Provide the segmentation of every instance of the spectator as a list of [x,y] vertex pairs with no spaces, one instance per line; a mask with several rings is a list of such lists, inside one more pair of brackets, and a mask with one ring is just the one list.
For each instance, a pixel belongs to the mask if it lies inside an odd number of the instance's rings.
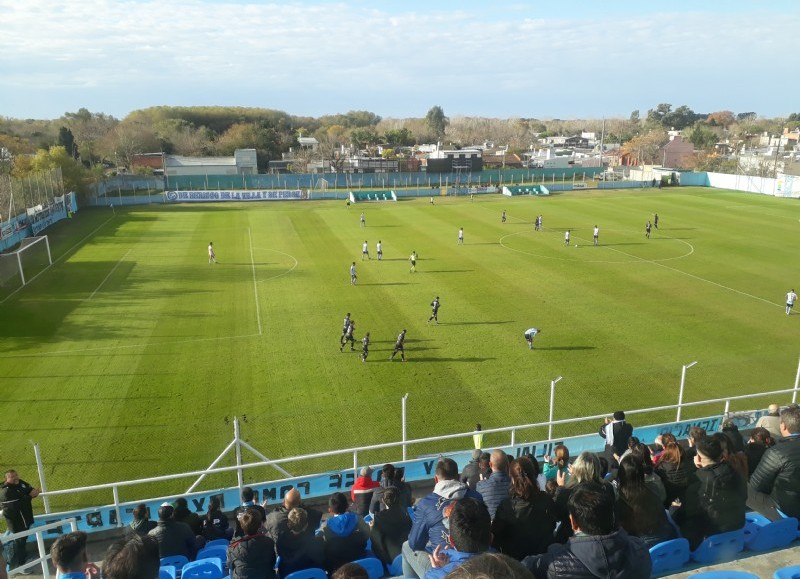
[[756,424],[756,428],[764,428],[769,431],[773,438],[776,439],[782,437],[780,425],[781,424],[780,407],[778,404],[770,404],[768,408],[768,414],[760,417]]
[[554,480],[560,472],[564,477],[566,481],[569,477],[568,469],[570,457],[568,448],[564,445],[558,444],[554,450],[554,457],[545,454],[544,475],[547,480]]
[[474,448],[479,449],[483,447],[483,440],[482,425],[478,422],[475,427],[475,434],[473,434],[473,438]]
[[683,503],[675,512],[673,518],[680,528],[682,534],[689,542],[692,550],[696,549],[703,539],[711,535],[739,529],[744,526],[747,494],[746,484],[739,473],[728,463],[723,461],[723,452],[719,437],[707,437],[697,441],[695,462],[697,469],[693,480],[687,489]]
[[[23,532],[29,530],[33,523],[32,499],[39,495],[41,491],[20,478],[15,470],[11,469],[5,472],[5,479],[0,489],[0,508],[6,521],[8,531],[15,533]],[[11,570],[24,564],[27,559],[27,537],[14,539],[14,546],[8,564]]]
[[780,518],[779,508],[786,516],[800,518],[800,409],[791,406],[781,413],[781,437],[774,446],[765,451],[749,482],[748,505],[771,520],[776,520]]
[[733,420],[727,419],[723,421],[721,431],[729,438],[729,448],[731,453],[743,452],[744,448],[744,443],[743,438],[736,424]]
[[705,429],[701,427],[694,426],[689,429],[689,434],[687,440],[689,447],[686,453],[693,463],[696,455],[696,451],[695,446],[697,442],[701,439],[706,437],[707,433]]
[[480,479],[480,458],[483,453],[480,448],[477,448],[472,451],[472,458],[464,468],[462,472],[459,480],[470,488],[474,490],[476,484]]
[[677,444],[677,438],[670,431],[656,436],[654,443],[655,450],[651,448],[651,454],[652,462],[656,468],[659,464],[666,448],[671,442]]
[[432,568],[425,574],[424,579],[442,579],[450,572],[468,560],[489,550],[491,541],[491,521],[488,510],[485,504],[473,498],[462,498],[450,504],[449,521],[449,547],[438,546],[434,551],[431,558]]
[[187,524],[173,521],[174,507],[168,503],[163,503],[159,509],[157,526],[147,534],[156,540],[160,558],[176,555],[186,556],[189,560],[193,560],[196,554],[196,543],[195,536]]
[[347,563],[336,570],[331,577],[331,579],[369,579],[369,575],[364,567],[356,563]]
[[597,455],[584,451],[575,460],[570,467],[570,479],[568,485],[563,476],[558,476],[556,480],[559,486],[555,496],[556,512],[560,521],[555,536],[556,542],[565,542],[572,533],[569,516],[568,502],[573,490],[581,484],[593,482],[599,484],[609,496],[613,503],[615,499],[615,492],[611,485],[603,481],[600,475],[601,471],[601,466]]
[[504,554],[486,552],[471,558],[457,567],[447,575],[447,579],[532,579],[532,574],[518,561]]
[[78,531],[65,534],[59,537],[53,544],[50,552],[53,563],[57,569],[57,574],[60,579],[86,579],[86,571],[89,563],[86,551],[87,534],[85,532]]
[[208,540],[223,539],[230,539],[233,531],[230,527],[228,519],[221,509],[221,501],[219,496],[212,496],[209,500],[208,509],[206,514],[202,520],[202,534]]
[[360,516],[353,512],[348,512],[348,505],[347,496],[340,492],[336,492],[330,497],[328,511],[332,516],[327,520],[322,532],[324,543],[324,567],[329,574],[333,572],[344,564],[364,557],[367,541],[369,537],[369,528]]
[[[477,482],[481,480],[481,476],[485,479],[491,475],[491,469],[490,465],[491,455],[487,452],[482,452],[479,461],[479,478],[475,483],[475,487],[477,486]],[[473,487],[469,487],[473,490],[477,490]]]
[[749,471],[746,457],[743,452],[739,452],[735,453],[732,451],[730,439],[723,431],[710,435],[718,440],[722,449],[722,456],[721,461],[729,463],[740,475],[747,482],[749,475]]
[[665,448],[661,454],[655,470],[663,482],[666,495],[663,505],[668,506],[677,499],[682,501],[687,488],[693,474],[696,469],[693,462],[684,451],[673,435],[670,434],[668,438],[665,434],[661,441]]
[[401,553],[403,543],[407,540],[412,526],[412,522],[406,507],[400,502],[400,494],[396,488],[388,487],[381,495],[384,509],[375,514],[371,527],[372,551],[384,564],[389,565],[393,562],[394,558]]
[[159,577],[160,558],[158,544],[152,536],[143,536],[131,533],[112,544],[108,549],[102,567],[103,579],[154,579]]
[[383,496],[387,489],[393,489],[397,492],[396,501],[401,507],[406,509],[411,506],[412,502],[411,488],[402,479],[402,470],[396,468],[391,464],[385,464],[382,468],[379,487],[375,489],[369,509],[371,514],[375,514],[385,507]]
[[287,531],[288,514],[291,510],[302,506],[306,515],[307,523],[305,533],[313,536],[315,532],[320,526],[322,517],[322,513],[315,509],[302,504],[299,490],[295,488],[291,488],[284,496],[283,502],[267,515],[265,523],[265,532],[269,536],[277,543],[281,534]]
[[666,491],[664,483],[660,475],[656,472],[652,461],[649,447],[646,444],[638,443],[631,450],[631,455],[641,461],[644,469],[645,477],[645,483],[651,491],[659,497],[662,502],[666,502]]
[[244,510],[240,518],[240,522],[244,535],[230,544],[227,551],[227,566],[230,572],[230,579],[274,579],[276,558],[274,542],[262,532],[262,517],[259,511],[251,507]]
[[174,505],[174,513],[173,517],[175,521],[186,523],[192,530],[196,536],[202,536],[202,522],[198,514],[189,510],[187,500],[181,496],[180,498],[176,499]]
[[316,538],[309,524],[307,511],[301,507],[294,507],[288,512],[286,523],[287,527],[285,532],[279,535],[276,544],[276,549],[279,559],[279,573],[281,577],[285,577],[291,573],[310,568],[321,568],[324,564],[323,542]]
[[490,463],[491,475],[487,478],[483,479],[478,482],[476,486],[476,490],[481,496],[489,511],[491,518],[494,518],[497,509],[500,503],[509,497],[509,491],[510,479],[508,475],[508,463],[507,456],[504,451],[497,449],[491,453]]
[[156,522],[149,519],[149,511],[146,504],[139,504],[132,510],[133,519],[129,526],[129,531],[141,535],[146,535],[157,526]]
[[565,545],[555,544],[550,546],[546,554],[527,557],[522,562],[537,578],[546,579],[565,577],[572,579],[607,577],[623,577],[627,579],[650,579],[652,564],[647,547],[641,539],[630,536],[616,524],[614,513],[614,500],[599,482],[580,483],[571,494],[568,505],[570,522],[575,534]]
[[369,512],[369,508],[373,495],[375,489],[380,486],[378,482],[374,481],[371,477],[373,471],[370,466],[365,466],[360,471],[360,475],[355,481],[351,489],[351,499],[354,503],[355,511],[359,516],[366,516]]
[[530,555],[543,553],[552,542],[557,520],[555,503],[538,485],[538,469],[535,462],[525,455],[511,462],[510,471],[511,478],[510,497],[501,502],[492,523],[493,545],[496,549],[518,560]]
[[752,432],[748,443],[745,447],[744,453],[747,458],[748,469],[748,473],[751,477],[767,449],[772,447],[775,443],[769,431],[765,428],[761,427],[757,427]]
[[[244,536],[239,519],[246,509],[250,507],[254,508],[260,512],[262,516],[262,525],[266,517],[266,513],[264,505],[258,505],[255,500],[255,493],[251,487],[243,487],[241,493],[242,504],[234,510],[233,514],[234,522],[234,529],[233,538],[238,538]],[[263,504],[267,504],[265,500]]]
[[676,538],[677,534],[667,518],[662,499],[650,490],[645,483],[644,465],[634,454],[622,459],[617,475],[618,487],[618,493],[615,510],[618,524],[630,535],[641,538],[649,548],[660,542]]
[[451,458],[443,458],[438,461],[434,478],[434,491],[418,501],[415,508],[416,514],[408,540],[402,547],[404,578],[423,577],[431,567],[429,555],[438,547],[445,547],[447,543],[445,538],[447,531],[443,523],[443,509],[454,500],[468,497],[482,500],[480,495],[459,481],[457,464]]
[[623,411],[615,411],[612,418],[606,418],[604,424],[599,431],[600,436],[604,438],[606,442],[606,449],[612,453],[616,462],[627,449],[629,439],[633,433],[633,427],[625,421],[625,414]]

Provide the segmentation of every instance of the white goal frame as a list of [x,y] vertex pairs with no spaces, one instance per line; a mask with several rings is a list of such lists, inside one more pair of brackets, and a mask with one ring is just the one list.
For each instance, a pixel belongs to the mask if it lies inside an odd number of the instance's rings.
[[21,247],[15,251],[9,252],[3,255],[8,257],[12,256],[16,256],[16,261],[22,284],[23,287],[32,280],[26,280],[23,265],[23,253],[27,252],[32,247],[43,242],[46,247],[48,259],[48,268],[52,263],[52,257],[47,234],[42,236],[34,236],[26,238],[21,241]]

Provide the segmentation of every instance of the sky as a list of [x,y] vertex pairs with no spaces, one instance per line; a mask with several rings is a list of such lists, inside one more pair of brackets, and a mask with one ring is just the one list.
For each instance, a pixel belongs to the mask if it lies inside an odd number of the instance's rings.
[[442,0],[269,2],[237,0],[0,0],[0,116],[23,119],[53,119],[82,108],[123,118],[131,111],[149,107],[214,105],[268,108],[311,117],[363,109],[387,118],[423,117],[433,105],[441,106],[447,116],[558,119],[628,117],[633,110],[646,111],[660,103],[688,106],[696,112],[754,112],[763,117],[785,116],[800,109],[800,80],[796,63],[800,54],[800,2],[796,0],[671,0],[663,3],[644,0],[572,0],[568,2]]

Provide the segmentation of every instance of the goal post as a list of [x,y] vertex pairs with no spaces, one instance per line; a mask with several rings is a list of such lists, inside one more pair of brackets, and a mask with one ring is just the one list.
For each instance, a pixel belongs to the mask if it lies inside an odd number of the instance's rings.
[[48,236],[39,236],[29,237],[22,240],[18,249],[0,255],[0,297],[6,297],[28,284],[52,264],[52,258]]

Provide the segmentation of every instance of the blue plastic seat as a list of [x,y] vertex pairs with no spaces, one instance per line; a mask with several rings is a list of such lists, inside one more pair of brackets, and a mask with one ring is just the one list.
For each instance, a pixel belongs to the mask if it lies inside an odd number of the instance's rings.
[[222,539],[218,539],[212,540],[207,542],[204,548],[214,547],[219,546],[226,547],[226,549],[230,542],[228,539],[220,538]]
[[764,551],[786,547],[797,537],[798,523],[797,518],[785,518],[775,521],[771,521],[759,513],[752,512],[746,514],[745,537],[745,547],[752,551]]
[[384,567],[382,562],[378,559],[373,557],[360,559],[353,562],[363,567],[367,572],[370,579],[381,579],[384,575]]
[[166,557],[160,559],[160,566],[164,567],[168,566],[172,566],[176,568],[176,571],[182,570],[183,567],[189,562],[188,557],[181,555],[175,555]]
[[227,545],[225,546],[218,545],[216,546],[206,546],[197,553],[196,560],[215,558],[219,560],[223,569],[227,566]]
[[720,570],[716,571],[709,571],[691,575],[692,578],[707,579],[760,579],[758,575],[753,574],[741,571],[729,570]]
[[303,570],[294,572],[289,574],[282,579],[327,579],[327,574],[323,569],[317,568],[311,568]]
[[388,574],[393,577],[401,576],[403,575],[402,562],[402,553],[397,555],[394,559],[392,563],[388,567]]
[[707,537],[692,554],[692,559],[698,563],[709,564],[732,560],[744,549],[744,528],[738,530],[718,534]]
[[782,568],[775,571],[773,577],[775,579],[800,579],[800,565],[796,565]]
[[649,549],[652,562],[652,575],[656,576],[680,569],[690,561],[691,554],[688,540],[681,538],[671,540],[659,543]]
[[177,571],[175,566],[171,565],[161,566],[159,570],[159,579],[176,579],[176,575]]
[[182,579],[222,579],[223,575],[223,566],[220,560],[215,557],[201,559],[188,563],[183,567],[181,575]]

